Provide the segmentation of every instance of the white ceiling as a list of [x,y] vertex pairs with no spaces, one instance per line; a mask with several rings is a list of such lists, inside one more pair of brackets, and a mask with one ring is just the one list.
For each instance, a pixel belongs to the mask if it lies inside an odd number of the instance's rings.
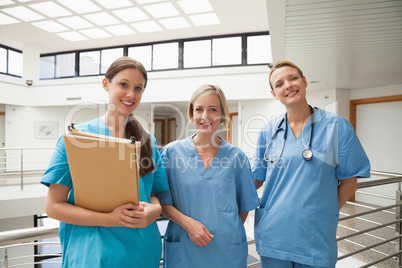
[[[98,7],[99,11],[83,13],[77,12],[63,5],[66,0],[49,1],[45,0],[0,0],[0,23],[2,15],[10,15],[3,10],[14,7],[23,6],[40,14],[43,18],[38,20],[4,25],[0,25],[0,43],[23,51],[24,44],[38,47],[41,53],[46,53],[141,43],[197,37],[249,32],[270,31],[274,61],[284,59],[293,61],[303,69],[308,81],[310,81],[309,90],[338,88],[352,90],[398,84],[402,84],[402,0],[396,0],[228,0],[208,0],[214,11],[196,13],[201,14],[214,12],[220,21],[220,25],[215,25],[196,27],[190,17],[195,14],[186,14],[178,4],[179,0],[151,0],[155,3],[141,4],[143,0],[113,0],[113,2],[128,1],[147,15],[149,21],[153,21],[163,29],[159,32],[140,33],[133,27],[132,22],[125,23],[114,11],[124,9],[128,7],[114,9],[104,7],[101,0],[90,0]],[[32,25],[34,23],[49,20],[57,21],[63,17],[77,16],[87,19],[89,14],[106,12],[136,33],[123,36],[116,36],[106,30],[106,26],[93,26],[109,33],[113,37],[72,42],[60,37],[55,33],[51,33]],[[153,4],[171,2],[179,13],[173,17],[183,17],[191,27],[183,29],[169,30],[164,27],[159,18],[153,17],[146,7]],[[54,17],[41,13],[29,6],[45,2],[52,2],[68,10],[71,15]],[[184,0],[196,3],[202,0]],[[71,2],[84,0],[67,0]],[[74,30],[67,27],[67,31]]]

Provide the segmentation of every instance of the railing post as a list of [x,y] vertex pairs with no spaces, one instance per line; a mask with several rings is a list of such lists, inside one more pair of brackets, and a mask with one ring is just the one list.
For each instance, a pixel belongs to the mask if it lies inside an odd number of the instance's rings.
[[21,190],[23,190],[23,149],[21,149]]
[[8,268],[8,256],[7,249],[5,249],[4,262],[4,268]]
[[[402,198],[402,193],[401,189],[398,189],[396,192],[396,204],[401,204]],[[395,247],[396,252],[400,252],[402,249],[402,241],[400,237],[396,242]],[[400,254],[395,257],[395,267],[401,267],[402,263],[402,259]],[[402,223],[400,222],[399,221],[396,225],[396,235],[398,236],[402,234]],[[396,220],[401,219],[402,212],[402,208],[401,206],[397,206],[396,209]]]

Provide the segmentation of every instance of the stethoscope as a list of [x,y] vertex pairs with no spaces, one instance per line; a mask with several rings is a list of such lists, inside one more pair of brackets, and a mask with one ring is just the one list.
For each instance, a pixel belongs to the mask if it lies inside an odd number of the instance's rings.
[[[268,162],[273,163],[279,160],[282,156],[288,129],[287,124],[287,113],[286,113],[284,118],[282,119],[277,128],[268,145],[264,153],[264,160]],[[280,126],[285,122],[284,134],[283,139],[282,147],[279,156],[274,160],[270,159],[267,155],[267,153],[272,142],[275,138],[278,132],[284,129]],[[313,153],[311,149],[311,145],[313,129],[313,125],[314,119],[313,121],[314,112],[313,108],[309,105],[311,114],[311,122],[310,135],[308,148],[306,149],[302,152],[302,156],[306,161],[310,161],[313,157]]]

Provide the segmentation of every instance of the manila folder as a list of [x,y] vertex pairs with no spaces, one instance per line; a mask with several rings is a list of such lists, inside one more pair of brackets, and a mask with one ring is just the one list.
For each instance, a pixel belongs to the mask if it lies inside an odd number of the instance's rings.
[[81,207],[100,212],[110,212],[122,204],[131,203],[138,205],[139,201],[138,191],[139,169],[140,141],[133,144],[130,139],[122,139],[94,134],[73,129],[69,134],[63,136],[74,190],[75,204]]

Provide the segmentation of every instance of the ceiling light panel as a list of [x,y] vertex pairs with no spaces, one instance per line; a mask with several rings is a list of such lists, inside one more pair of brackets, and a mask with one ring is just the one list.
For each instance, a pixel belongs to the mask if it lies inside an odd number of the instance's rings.
[[129,27],[125,25],[117,25],[113,26],[109,26],[105,27],[106,30],[112,34],[116,36],[121,36],[135,34],[136,32],[132,29]]
[[186,14],[191,14],[208,12],[212,12],[214,10],[213,9],[208,0],[200,0],[194,1],[184,0],[180,0],[182,1],[177,1],[177,3]]
[[137,3],[143,5],[141,4],[146,4],[158,2],[164,1],[166,0],[136,0]]
[[39,22],[36,22],[31,24],[46,31],[53,33],[58,32],[65,31],[69,30],[69,29],[62,25],[56,22],[52,21],[43,21]]
[[71,17],[58,19],[57,20],[57,21],[73,29],[83,29],[87,28],[94,27],[94,25],[86,20],[82,19],[83,18],[76,16]]
[[0,6],[8,5],[13,4],[14,4],[14,1],[8,0],[0,0]]
[[121,23],[121,22],[107,12],[99,12],[101,13],[96,13],[92,14],[84,15],[84,17],[94,23],[99,26],[111,25]]
[[57,33],[57,35],[69,41],[79,41],[88,40],[88,38],[83,35],[80,34],[74,31],[69,32]]
[[130,0],[112,0],[114,1],[108,0],[96,0],[96,2],[97,2],[103,6],[108,9],[113,9],[125,7],[129,7],[133,6],[133,5]]
[[23,21],[27,21],[25,22],[39,20],[44,18],[43,16],[25,7],[21,6],[16,6],[18,7],[7,8],[0,10]]
[[191,27],[189,23],[182,17],[175,17],[177,18],[172,18],[162,19],[158,21],[165,27],[165,28],[169,30],[178,29],[189,28]]
[[39,12],[52,18],[57,17],[72,15],[72,13],[61,6],[51,1],[47,1],[49,2],[43,2],[34,4],[30,4],[29,6]]
[[135,8],[130,8],[119,10],[113,11],[114,14],[122,20],[126,22],[133,22],[147,20],[149,19],[149,17],[137,7],[133,7]]
[[158,24],[153,21],[147,21],[143,22],[139,22],[130,24],[138,31],[142,33],[152,32],[161,31],[162,29]]
[[19,23],[20,21],[13,18],[4,14],[0,13],[0,25],[6,25],[15,23]]
[[149,5],[144,6],[144,7],[153,17],[158,18],[171,17],[180,15],[179,11],[174,7],[172,3],[168,2],[169,3],[164,3]]
[[93,28],[95,29],[90,29],[80,30],[81,33],[93,39],[98,39],[102,38],[111,37],[111,35],[105,31],[99,28]]
[[25,2],[30,2],[34,0],[17,0],[20,2],[24,3]]
[[101,9],[100,7],[88,0],[58,0],[58,2],[62,4],[68,8],[79,14],[87,13],[91,12],[100,11]]
[[189,16],[195,26],[202,26],[217,25],[221,23],[215,13],[207,13],[209,14],[205,14],[193,15]]

